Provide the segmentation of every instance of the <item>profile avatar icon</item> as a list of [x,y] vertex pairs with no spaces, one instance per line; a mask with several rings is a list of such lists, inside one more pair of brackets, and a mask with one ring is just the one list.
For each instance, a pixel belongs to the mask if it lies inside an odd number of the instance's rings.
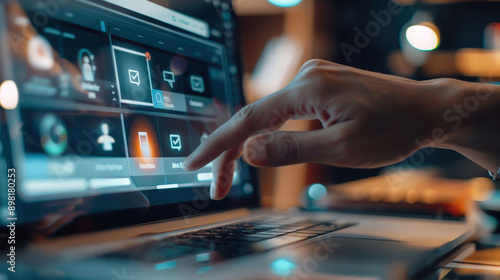
[[88,81],[92,81],[96,78],[94,78],[94,74],[92,68],[92,67],[90,64],[90,59],[88,56],[84,56],[83,59],[83,63],[82,68],[83,76],[84,80]]
[[102,145],[104,151],[113,151],[113,144],[115,143],[115,139],[111,136],[109,134],[109,125],[106,123],[102,123],[100,128],[101,128],[102,135],[98,137],[97,142],[97,143]]
[[94,82],[95,80],[95,75],[96,67],[94,61],[94,56],[89,50],[85,49],[81,49],[78,54],[78,61],[82,75],[84,81],[90,82]]

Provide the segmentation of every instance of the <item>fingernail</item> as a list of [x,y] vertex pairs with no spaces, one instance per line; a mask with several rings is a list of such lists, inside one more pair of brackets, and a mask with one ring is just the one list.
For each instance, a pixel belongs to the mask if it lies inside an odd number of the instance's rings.
[[267,162],[268,158],[267,150],[264,148],[260,149],[254,148],[256,147],[252,147],[245,151],[245,158],[251,163],[259,165]]
[[216,188],[216,184],[214,180],[211,184],[210,189],[210,198],[213,200],[215,200]]

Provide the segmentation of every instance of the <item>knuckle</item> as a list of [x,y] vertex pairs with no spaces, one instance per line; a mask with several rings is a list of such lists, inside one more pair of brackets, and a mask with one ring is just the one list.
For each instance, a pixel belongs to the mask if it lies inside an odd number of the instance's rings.
[[321,87],[325,87],[332,86],[349,76],[350,71],[348,68],[341,66],[335,65],[326,67],[322,66],[314,66],[303,69],[299,74],[298,77],[304,81],[307,81],[307,84]]
[[300,74],[301,77],[307,80],[315,80],[319,79],[323,77],[325,73],[325,71],[318,66],[312,66],[314,67],[309,67],[302,70]]
[[302,68],[303,70],[309,68],[320,66],[324,64],[326,62],[320,59],[311,59],[307,61],[307,62],[303,64]]
[[274,151],[268,151],[271,156],[271,161],[277,164],[284,163],[288,164],[297,162],[299,158],[300,149],[299,145],[299,141],[297,140],[296,136],[290,133],[285,133],[280,135],[280,136],[275,143]]
[[246,127],[252,130],[254,127],[255,109],[256,111],[255,105],[251,104],[245,106],[234,115],[232,119],[236,122],[241,122]]
[[343,130],[336,131],[336,139],[333,143],[333,149],[326,149],[324,150],[329,151],[330,155],[329,156],[334,160],[335,164],[342,166],[351,166],[355,163],[353,161],[357,153],[357,148],[354,143],[350,133],[348,130],[343,129]]

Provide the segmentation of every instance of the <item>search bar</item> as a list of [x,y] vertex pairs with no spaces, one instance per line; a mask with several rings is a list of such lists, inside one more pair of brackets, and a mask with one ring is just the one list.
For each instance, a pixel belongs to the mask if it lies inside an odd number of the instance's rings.
[[174,93],[158,90],[152,90],[153,101],[154,107],[160,109],[164,109],[183,112],[187,112],[186,99],[185,95]]
[[104,0],[104,1],[144,15],[155,19],[179,28],[201,36],[206,38],[210,37],[209,26],[207,22],[179,13],[159,5],[148,1],[126,0]]

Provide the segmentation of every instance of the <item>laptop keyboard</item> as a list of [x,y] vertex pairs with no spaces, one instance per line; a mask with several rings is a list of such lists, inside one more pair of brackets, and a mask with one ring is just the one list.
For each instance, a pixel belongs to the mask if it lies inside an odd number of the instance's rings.
[[235,257],[252,253],[267,251],[283,246],[313,238],[355,225],[355,223],[314,221],[310,219],[277,216],[272,216],[263,219],[248,221],[216,227],[199,230],[167,237],[163,239],[115,253],[106,256],[112,257],[150,261],[156,261],[175,258],[204,251],[216,251],[227,257]]

